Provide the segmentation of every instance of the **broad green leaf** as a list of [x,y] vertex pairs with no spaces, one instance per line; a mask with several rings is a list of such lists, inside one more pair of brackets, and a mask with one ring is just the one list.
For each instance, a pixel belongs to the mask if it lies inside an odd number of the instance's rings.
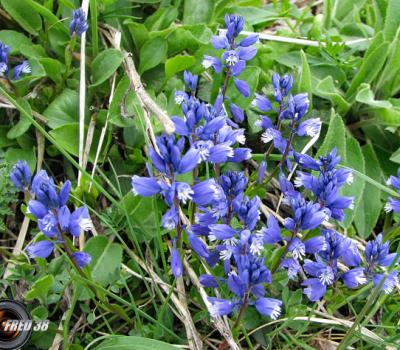
[[196,0],[184,0],[184,5],[183,20],[184,24],[208,23],[212,17],[214,9],[214,0],[204,0],[200,1]]
[[16,163],[19,160],[26,160],[28,163],[31,170],[35,169],[36,167],[36,158],[35,149],[33,148],[26,149],[18,148],[8,148],[4,155],[5,160],[9,163],[12,164]]
[[[72,155],[77,156],[79,155],[79,123],[71,123],[69,124],[65,124],[61,126],[50,131],[49,134],[54,137],[58,144]],[[98,144],[99,134],[98,130],[95,130],[92,143],[96,146]],[[92,146],[89,156],[89,161],[93,161],[95,154],[95,150]],[[87,131],[85,125],[85,136]]]
[[38,34],[42,27],[42,21],[40,16],[30,4],[24,0],[1,0],[1,3],[4,8],[19,25],[31,34],[36,35]]
[[121,206],[125,206],[126,211],[131,219],[135,234],[139,241],[150,240],[154,238],[158,231],[160,231],[160,211],[165,205],[155,197],[144,197],[134,196],[130,191],[122,200]]
[[166,40],[160,37],[156,37],[149,40],[142,46],[140,53],[140,58],[139,73],[141,74],[150,69],[165,61],[167,57],[167,52],[168,46]]
[[311,75],[310,68],[308,63],[307,58],[303,50],[300,51],[301,55],[301,59],[302,61],[300,73],[298,85],[298,92],[301,93],[305,92],[308,93],[309,98],[310,102],[310,111],[312,108],[312,88]]
[[128,27],[131,37],[135,44],[137,50],[139,51],[143,44],[147,41],[149,37],[149,33],[148,30],[144,24],[131,21],[132,20],[128,20],[124,22]]
[[63,125],[78,122],[79,95],[75,90],[66,89],[53,100],[43,113],[43,114],[48,120],[48,126],[51,128],[57,128]]
[[147,17],[145,21],[145,25],[149,31],[158,31],[166,29],[170,26],[173,21],[177,18],[179,13],[177,8],[172,6],[167,7],[161,7],[156,10],[151,16]]
[[400,148],[398,149],[391,155],[390,160],[390,161],[394,162],[398,164],[400,164]]
[[94,348],[94,350],[177,350],[178,348],[174,346],[167,343],[152,339],[133,336],[114,336],[107,339]]
[[110,78],[112,74],[116,71],[121,64],[123,60],[123,55],[119,50],[113,49],[106,49],[98,54],[91,64],[92,75],[93,77],[93,82],[89,87],[94,87],[101,84],[109,78]]
[[325,155],[331,151],[335,146],[338,154],[342,157],[342,161],[346,163],[346,131],[345,126],[341,117],[332,110],[331,112],[331,116],[328,129],[323,142],[317,153],[317,156]]
[[[363,179],[353,174],[353,181],[350,185],[345,185],[343,189],[342,194],[346,196],[354,196],[354,208],[345,210],[345,219],[343,222],[344,227],[348,228],[352,222],[356,211],[362,199],[363,190],[364,192],[365,183]],[[365,173],[365,163],[361,148],[357,140],[352,137],[348,137],[346,141],[346,160],[345,165],[352,169],[354,169],[361,173]]]
[[359,87],[362,83],[371,83],[376,77],[380,71],[384,64],[388,53],[388,49],[389,45],[386,41],[380,45],[367,57],[363,59],[361,66],[357,73],[353,79],[351,84],[346,94],[347,100],[354,100],[357,91]]
[[[24,114],[20,113],[20,120],[8,131],[7,136],[9,139],[13,139],[18,137],[25,133],[28,130],[32,123],[31,122]],[[30,105],[27,101],[21,98],[17,98],[19,104],[31,114],[32,113]]]
[[48,294],[50,290],[54,283],[54,279],[53,275],[46,275],[35,282],[31,288],[26,294],[25,296],[26,300],[32,300],[37,299],[41,302],[45,304],[46,304]]
[[381,98],[387,98],[394,95],[396,87],[395,83],[400,69],[398,62],[400,62],[400,27],[397,32],[395,37],[391,43],[389,49],[388,59],[385,64],[384,68],[379,77],[376,87],[377,96]]
[[357,8],[358,9],[362,7],[362,5],[367,1],[365,0],[336,0],[335,3],[334,7],[335,11],[333,15],[339,22],[346,18],[347,16],[351,17],[353,13],[353,8]]
[[119,272],[122,260],[122,246],[116,243],[114,243],[105,236],[97,236],[90,239],[85,246],[85,251],[92,256],[92,261],[89,266],[93,280],[103,286],[107,286],[115,282],[119,277]]
[[[381,190],[370,183],[366,183],[363,195],[354,217],[354,221],[359,235],[364,238],[370,235],[377,222],[382,208],[381,197]],[[367,144],[361,148],[362,150],[366,165],[365,174],[369,177],[378,182],[381,182],[382,174],[379,162],[371,144]]]
[[333,80],[331,76],[327,76],[326,78],[318,82],[313,90],[313,93],[320,97],[328,99],[336,106],[338,111],[344,114],[350,107],[349,103],[345,100],[341,93],[335,86]]
[[397,31],[400,26],[400,1],[396,0],[388,0],[388,2],[385,21],[384,28],[383,32],[386,40],[391,41],[395,36]]
[[209,45],[210,39],[214,33],[210,29],[203,24],[198,24],[194,25],[186,25],[179,27],[175,28],[166,38],[168,45],[168,55],[171,56],[181,53],[184,50],[191,54],[199,53],[197,51],[201,45]]
[[[280,17],[276,11],[273,6],[266,6],[262,8],[258,7],[248,6],[249,7],[241,6],[233,6],[225,9],[223,12],[227,12],[231,14],[237,14],[243,16],[247,24],[254,26],[262,26],[266,24],[275,20],[279,19]],[[221,13],[222,17],[225,13]]]
[[362,83],[359,88],[358,92],[356,96],[356,101],[376,108],[391,108],[393,107],[391,103],[387,101],[383,101],[375,100],[374,95],[369,84]]
[[165,69],[166,79],[168,79],[177,73],[185,70],[192,66],[193,66],[196,61],[196,59],[192,56],[178,55],[176,56],[168,59],[165,64]]
[[22,52],[21,48],[23,45],[26,46],[33,46],[33,45],[30,39],[23,34],[15,31],[9,30],[1,30],[0,33],[0,41],[1,41],[11,47],[10,55],[18,54]]
[[62,75],[65,70],[65,68],[63,64],[59,61],[48,57],[44,57],[39,59],[41,64],[42,64],[46,72],[46,75],[57,84],[57,83],[61,83],[62,79]]

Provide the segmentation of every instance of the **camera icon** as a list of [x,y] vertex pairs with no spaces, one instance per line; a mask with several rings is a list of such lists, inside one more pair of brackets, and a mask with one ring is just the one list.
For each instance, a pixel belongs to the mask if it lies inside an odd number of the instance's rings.
[[8,350],[21,349],[29,340],[33,331],[31,316],[25,306],[21,303],[11,300],[4,300],[0,300],[0,349]]

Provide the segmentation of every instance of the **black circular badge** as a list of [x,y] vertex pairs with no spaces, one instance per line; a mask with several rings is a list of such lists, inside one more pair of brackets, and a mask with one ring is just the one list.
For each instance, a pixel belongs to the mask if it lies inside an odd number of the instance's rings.
[[[0,302],[0,349],[11,350],[20,349],[30,339],[32,331],[32,326],[29,327],[29,324],[31,317],[25,306],[21,303],[11,300],[6,300],[2,299]],[[23,327],[27,324],[28,324],[28,327]]]

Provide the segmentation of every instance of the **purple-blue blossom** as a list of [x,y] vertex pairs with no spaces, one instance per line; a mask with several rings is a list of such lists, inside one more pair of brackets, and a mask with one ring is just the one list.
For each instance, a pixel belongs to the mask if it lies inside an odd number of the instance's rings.
[[86,15],[82,8],[77,9],[73,10],[72,17],[69,27],[70,34],[71,36],[76,34],[76,35],[80,36],[88,30],[88,26],[87,22]]
[[13,167],[11,171],[10,177],[12,181],[18,190],[23,191],[30,188],[32,175],[28,164],[26,160],[22,162],[22,161],[18,160],[16,164]]

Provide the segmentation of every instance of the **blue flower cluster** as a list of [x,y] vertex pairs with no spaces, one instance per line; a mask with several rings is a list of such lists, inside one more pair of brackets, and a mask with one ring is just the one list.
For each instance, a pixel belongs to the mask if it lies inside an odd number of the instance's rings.
[[[239,92],[245,97],[249,97],[251,93],[248,83],[244,80],[237,78],[243,72],[246,67],[246,62],[254,58],[257,53],[257,49],[254,45],[258,40],[258,35],[254,34],[244,38],[238,43],[237,39],[244,27],[244,19],[240,16],[226,14],[225,19],[226,31],[224,35],[212,36],[211,43],[216,50],[224,50],[221,57],[205,55],[203,61],[203,67],[207,69],[212,67],[217,74],[223,72],[225,76],[224,83],[221,89],[221,93],[224,99],[230,78],[233,78],[234,85]],[[242,109],[234,103],[230,103],[230,111],[232,115],[237,122],[242,122],[244,113]]]
[[[67,205],[69,198],[71,187],[71,183],[68,179],[58,192],[53,178],[49,177],[46,171],[42,170],[35,175],[33,179],[27,162],[18,161],[16,165],[14,166],[10,175],[11,179],[17,188],[21,191],[26,191],[30,192],[33,199],[29,200],[28,207],[28,213],[33,215],[37,221],[39,229],[47,239],[29,245],[27,248],[28,255],[32,258],[47,258],[53,251],[56,245],[64,242],[64,234],[68,233],[75,237],[79,237],[82,231],[89,231],[92,227],[92,223],[89,216],[88,209],[84,206],[78,208],[71,212]],[[81,268],[89,264],[91,260],[91,256],[84,252],[73,252],[72,257],[76,263]]]
[[[267,293],[264,286],[272,282],[271,273],[265,265],[265,260],[261,254],[264,243],[261,236],[255,229],[260,220],[260,200],[257,196],[251,199],[244,195],[248,182],[243,172],[228,172],[220,176],[218,183],[213,179],[201,182],[193,186],[193,202],[199,206],[199,211],[196,215],[196,223],[188,229],[189,240],[194,251],[203,258],[211,267],[215,267],[219,262],[222,264],[226,277],[215,279],[212,275],[206,274],[199,278],[204,287],[217,287],[221,284],[227,284],[229,291],[233,293],[232,298],[221,298],[209,297],[209,311],[212,316],[227,315],[253,304],[259,313],[275,319],[280,315],[282,302],[277,299],[266,297]],[[206,245],[200,236],[207,237],[210,245]]]
[[[310,119],[300,122],[309,109],[309,101],[307,93],[301,93],[294,96],[290,93],[293,85],[293,76],[286,74],[282,77],[278,74],[273,74],[272,81],[274,92],[274,104],[265,96],[257,94],[252,103],[262,114],[256,124],[264,130],[261,140],[265,143],[273,142],[273,147],[283,154],[288,146],[287,152],[292,153],[291,143],[284,138],[281,131],[283,121],[288,121],[290,132],[289,141],[293,138],[296,133],[299,136],[308,136],[313,137],[320,133],[321,123],[319,118]],[[277,121],[275,126],[272,121],[265,113],[273,112],[277,113]]]
[[[7,77],[9,72],[9,64],[8,60],[10,51],[11,51],[11,47],[0,41],[0,77],[3,76]],[[14,67],[13,73],[13,77],[16,81],[17,80],[21,78],[22,74],[30,74],[31,72],[31,68],[28,61],[26,60],[20,64]]]
[[73,10],[72,16],[72,19],[69,26],[70,34],[71,36],[74,35],[80,36],[85,32],[88,30],[88,26],[87,22],[86,15],[82,8],[81,8]]

